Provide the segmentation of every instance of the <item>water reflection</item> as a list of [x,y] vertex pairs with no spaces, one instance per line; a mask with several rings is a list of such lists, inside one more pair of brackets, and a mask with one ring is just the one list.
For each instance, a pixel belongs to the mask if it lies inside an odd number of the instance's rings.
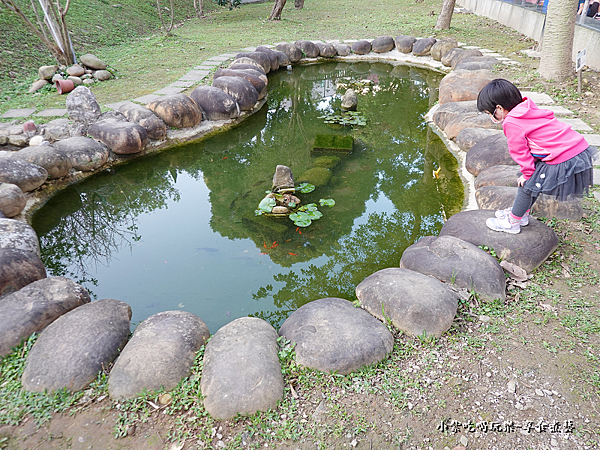
[[[403,250],[422,236],[439,232],[444,218],[462,209],[463,191],[456,161],[422,119],[435,99],[439,75],[413,68],[360,62],[313,65],[271,75],[268,104],[239,127],[205,141],[146,158],[86,180],[53,198],[32,220],[41,240],[44,261],[50,274],[67,275],[87,285],[99,298],[114,297],[132,304],[135,323],[160,310],[181,308],[199,314],[213,332],[232,319],[252,313],[277,325],[302,304],[321,297],[334,296],[353,299],[355,285],[375,270],[397,265]],[[256,217],[253,211],[270,186],[276,164],[289,165],[297,177],[315,164],[315,157],[311,152],[316,134],[353,135],[355,142],[352,153],[342,157],[328,185],[302,197],[303,202],[316,202],[321,198],[334,198],[335,208],[321,208],[325,216],[304,230],[297,229],[291,221]],[[366,79],[359,100],[359,112],[366,117],[368,126],[355,128],[327,125],[317,118],[325,112],[338,113],[344,85]]]

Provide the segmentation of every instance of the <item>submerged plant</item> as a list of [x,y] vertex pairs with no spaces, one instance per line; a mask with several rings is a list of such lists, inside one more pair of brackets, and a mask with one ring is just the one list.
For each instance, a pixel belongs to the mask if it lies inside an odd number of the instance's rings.
[[317,117],[324,119],[324,123],[336,124],[347,125],[356,125],[365,126],[367,119],[359,113],[355,111],[349,111],[344,114],[345,115],[327,114]]

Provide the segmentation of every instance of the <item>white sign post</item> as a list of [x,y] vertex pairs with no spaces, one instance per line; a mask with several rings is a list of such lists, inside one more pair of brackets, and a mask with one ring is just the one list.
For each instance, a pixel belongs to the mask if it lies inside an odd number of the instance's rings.
[[586,63],[586,49],[581,50],[583,51],[578,52],[576,59],[576,69],[578,81],[578,87],[577,91],[580,95],[581,91],[581,74],[582,70]]

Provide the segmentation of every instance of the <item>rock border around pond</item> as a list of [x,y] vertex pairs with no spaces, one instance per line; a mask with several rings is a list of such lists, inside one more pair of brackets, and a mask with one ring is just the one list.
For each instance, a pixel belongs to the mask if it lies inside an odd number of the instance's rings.
[[[32,145],[27,152],[28,160],[44,161],[46,168],[20,161],[19,172],[3,173],[0,165],[0,181],[19,179],[27,192],[27,207],[14,214],[24,200],[10,188],[12,203],[9,208],[0,203],[0,210],[23,220],[60,188],[75,183],[97,170],[129,161],[133,158],[202,137],[237,124],[265,103],[260,98],[268,81],[267,73],[294,62],[311,63],[325,57],[347,61],[387,61],[428,67],[445,73],[455,68],[440,84],[440,103],[426,117],[460,161],[470,194],[467,209],[448,220],[439,236],[428,236],[407,249],[398,267],[375,272],[356,287],[358,299],[363,303],[361,310],[344,299],[317,299],[293,313],[278,332],[296,346],[296,363],[328,372],[348,373],[384,359],[393,347],[393,337],[386,327],[392,325],[414,336],[439,336],[449,329],[456,313],[460,291],[472,290],[487,300],[504,299],[504,273],[497,261],[476,246],[485,245],[504,251],[504,256],[531,271],[545,260],[559,242],[553,230],[535,219],[516,240],[502,243],[503,234],[485,230],[485,217],[494,213],[485,209],[487,194],[477,196],[483,210],[469,211],[476,208],[473,178],[465,166],[464,153],[492,143],[496,152],[503,143],[496,128],[478,115],[473,102],[479,89],[491,79],[490,65],[498,61],[472,49],[461,49],[455,41],[400,36],[372,40],[283,43],[251,49],[237,55],[229,69],[220,73],[216,86],[198,86],[190,95],[174,94],[150,100],[145,107],[128,103],[117,111],[102,114],[91,92],[80,87],[66,104],[78,104],[77,110],[70,111],[74,126],[47,134],[63,144],[45,147],[41,153]],[[29,357],[23,379],[25,390],[83,389],[102,365],[111,363],[125,343],[131,313],[128,305],[113,299],[87,303],[85,290],[72,283],[82,299],[61,309],[44,300],[35,304],[36,317],[44,317],[31,326],[11,327],[8,341],[0,328],[0,341],[11,347],[45,326]],[[221,419],[273,408],[283,394],[283,381],[278,359],[278,333],[264,320],[244,317],[219,329],[207,345],[201,386],[209,414]],[[117,361],[109,390],[114,398],[133,397],[147,388],[171,389],[176,381],[165,369],[174,358],[182,363],[175,378],[187,376],[193,355],[209,335],[201,319],[187,313],[165,312],[144,320]],[[43,266],[39,267],[39,246],[32,228],[14,219],[4,219],[0,251],[6,253],[0,264],[0,275],[9,288],[0,299],[0,315],[14,307],[36,280],[46,278]],[[492,189],[511,182],[504,165],[486,164],[485,180],[478,189]],[[46,177],[56,160],[75,168],[68,176],[39,185],[40,172]],[[154,348],[167,352],[157,356],[163,367],[156,378],[143,354],[151,354]],[[548,244],[527,260],[520,257],[544,235]],[[471,259],[476,258],[486,269],[489,280],[480,284]],[[367,330],[352,337],[344,327],[348,321]],[[76,344],[60,343],[70,332],[78,335]],[[51,348],[60,348],[63,358],[48,358]],[[77,135],[90,127],[98,140]],[[114,330],[106,320],[120,323]],[[105,346],[97,341],[95,334],[102,336]],[[22,313],[24,324],[33,319]],[[89,365],[81,357],[88,351]],[[428,289],[414,290],[415,283]],[[101,126],[113,122],[121,126]],[[144,376],[136,376],[140,366]],[[494,178],[494,166],[500,175]],[[22,245],[20,236],[28,236]]]

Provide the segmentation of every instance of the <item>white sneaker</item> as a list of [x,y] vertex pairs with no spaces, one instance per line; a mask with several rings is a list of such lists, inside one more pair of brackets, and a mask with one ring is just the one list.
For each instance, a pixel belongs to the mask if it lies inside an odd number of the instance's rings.
[[[499,219],[503,219],[503,218],[508,216],[511,212],[512,208],[508,208],[503,210],[499,210],[495,212],[495,217]],[[520,219],[519,224],[521,226],[527,226],[529,223],[529,214],[525,212],[525,215]]]
[[519,223],[511,224],[507,215],[501,219],[497,218],[487,218],[486,223],[487,227],[495,231],[500,231],[505,232],[511,234],[516,234],[520,233],[520,227]]

